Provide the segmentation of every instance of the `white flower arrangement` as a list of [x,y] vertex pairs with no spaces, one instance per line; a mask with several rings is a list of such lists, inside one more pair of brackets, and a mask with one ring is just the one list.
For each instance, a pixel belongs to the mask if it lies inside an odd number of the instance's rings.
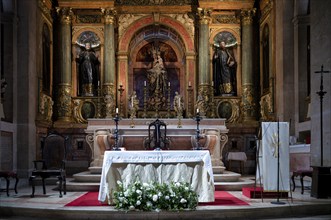
[[198,197],[197,193],[192,190],[189,183],[183,182],[178,182],[164,183],[162,184],[154,182],[150,183],[142,183],[139,181],[132,183],[125,187],[122,182],[118,181],[117,184],[117,189],[114,193],[114,200],[115,208],[121,210],[125,210],[129,211],[133,210],[152,211],[168,210],[172,211],[187,210],[195,210],[198,204]]

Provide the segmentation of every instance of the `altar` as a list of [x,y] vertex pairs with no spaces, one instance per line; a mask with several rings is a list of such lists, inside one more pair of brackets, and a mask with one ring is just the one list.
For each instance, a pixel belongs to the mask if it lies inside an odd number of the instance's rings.
[[[86,140],[90,147],[92,152],[92,161],[90,166],[95,167],[102,167],[105,152],[111,150],[114,143],[115,123],[113,119],[109,118],[110,119],[88,119],[88,125],[85,131],[87,133]],[[225,124],[225,119],[211,119],[203,118],[200,122],[199,129],[201,137],[200,143],[203,148],[204,149],[209,151],[211,156],[211,162],[213,166],[224,166],[222,159],[222,150],[228,139],[228,130]],[[134,120],[128,119],[121,119],[118,123],[118,134],[120,147],[124,148],[128,151],[138,151],[145,150],[144,146],[144,142],[148,134],[148,125],[155,120],[150,118],[146,119],[140,118],[135,118]],[[161,119],[167,126],[167,136],[169,139],[169,150],[192,150],[196,141],[196,134],[197,126],[196,121],[191,118],[189,119],[181,119],[180,127],[178,119],[167,119]]]
[[104,202],[108,197],[108,203],[112,205],[113,199],[113,194],[117,187],[117,181],[123,182],[124,187],[138,180],[144,183],[148,183],[157,182],[161,183],[180,182],[188,182],[192,188],[198,195],[198,202],[214,202],[214,183],[212,165],[209,151],[205,150],[185,151],[177,150],[179,151],[106,151],[104,155],[98,200]]

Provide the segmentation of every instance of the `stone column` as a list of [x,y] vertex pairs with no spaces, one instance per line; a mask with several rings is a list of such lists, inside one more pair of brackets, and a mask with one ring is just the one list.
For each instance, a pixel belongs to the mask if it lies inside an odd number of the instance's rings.
[[209,100],[208,98],[210,94],[210,85],[211,77],[210,73],[209,52],[209,25],[211,21],[211,9],[202,8],[198,8],[199,26],[199,39],[198,52],[199,50],[198,57],[199,62],[198,79],[198,99],[196,104],[196,108],[199,108],[200,114],[202,116],[206,116],[206,113],[209,112]]
[[253,78],[253,28],[252,24],[253,20],[252,17],[254,16],[256,9],[250,9],[241,11],[242,21],[242,103],[243,121],[256,121],[256,106],[255,93],[256,93],[255,89],[256,85],[254,85]]
[[60,82],[58,85],[58,100],[57,104],[58,122],[62,122],[66,123],[71,121],[72,112],[71,107],[71,93],[72,87],[71,83],[72,79],[71,66],[71,25],[73,13],[71,8],[57,8],[57,12],[60,17],[61,26],[60,31],[61,36],[60,51],[61,51],[60,56],[60,73],[61,77],[60,78]]
[[114,26],[116,11],[113,9],[101,9],[104,16],[104,49],[105,47],[104,54],[104,64],[103,87],[103,91],[104,99],[106,106],[106,118],[112,118],[116,106],[115,89],[116,89],[115,84],[116,79],[115,50],[115,41]]

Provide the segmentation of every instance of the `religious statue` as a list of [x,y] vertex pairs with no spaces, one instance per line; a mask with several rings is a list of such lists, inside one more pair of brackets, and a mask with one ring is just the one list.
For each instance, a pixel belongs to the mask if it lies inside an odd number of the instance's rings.
[[209,104],[208,106],[209,98],[209,97],[206,91],[204,92],[201,88],[198,93],[197,101],[196,102],[196,106],[195,106],[197,110],[198,112],[199,110],[200,116],[206,116],[206,114],[209,109]]
[[139,108],[139,99],[137,97],[136,91],[133,91],[133,92],[130,97],[129,100],[129,107],[131,118],[137,117],[136,116],[136,114]]
[[226,43],[223,41],[220,42],[220,47],[215,47],[215,51],[213,57],[213,76],[216,88],[215,91],[215,95],[223,95],[227,96],[227,95],[231,96],[236,94],[236,67],[237,67],[235,58],[233,52],[226,47]]
[[106,107],[106,118],[111,118],[112,116],[113,110],[115,106],[115,102],[114,98],[112,94],[107,94],[109,95],[105,95],[104,100]]
[[99,85],[99,66],[100,64],[98,56],[94,50],[93,49],[90,42],[86,42],[85,45],[85,49],[83,46],[82,50],[77,56],[76,60],[79,65],[78,69],[78,73],[80,88],[80,94],[83,96],[92,96],[97,95],[97,89]]
[[164,66],[163,60],[161,56],[160,51],[153,47],[152,51],[153,57],[153,65],[151,69],[147,70],[147,76],[149,84],[149,93],[151,94],[155,94],[156,96],[161,95],[165,95],[166,90],[167,86],[166,81],[167,83],[167,72]]
[[184,105],[184,101],[182,96],[181,96],[176,90],[175,95],[173,102],[174,109],[177,114],[178,117],[182,116],[183,112],[185,108]]

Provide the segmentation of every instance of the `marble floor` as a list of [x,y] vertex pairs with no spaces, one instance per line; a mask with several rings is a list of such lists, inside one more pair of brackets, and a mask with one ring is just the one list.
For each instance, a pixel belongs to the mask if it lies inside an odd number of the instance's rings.
[[302,195],[300,192],[300,183],[298,183],[296,191],[288,194],[290,198],[278,200],[286,203],[282,205],[271,203],[277,199],[251,199],[243,195],[241,191],[228,191],[238,198],[247,202],[249,206],[198,206],[196,210],[192,211],[170,212],[165,211],[157,212],[147,212],[133,211],[129,212],[119,211],[110,206],[88,207],[66,207],[65,205],[87,192],[69,192],[60,199],[59,194],[55,189],[56,185],[48,185],[46,190],[47,194],[43,195],[41,186],[37,186],[34,199],[30,197],[31,189],[28,185],[18,187],[18,195],[12,189],[8,198],[5,191],[0,191],[0,219],[28,220],[51,219],[91,219],[95,220],[100,219],[188,219],[265,219],[304,219],[308,220],[315,219],[331,219],[331,198],[325,199],[317,199],[310,196],[310,190],[306,189]]

